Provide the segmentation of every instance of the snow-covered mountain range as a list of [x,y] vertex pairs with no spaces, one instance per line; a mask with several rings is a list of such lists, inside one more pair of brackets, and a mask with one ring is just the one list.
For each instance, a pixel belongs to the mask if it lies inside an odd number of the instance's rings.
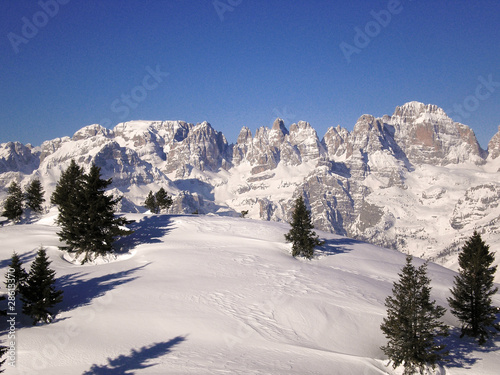
[[12,142],[0,144],[0,198],[5,198],[7,186],[14,180],[26,185],[33,177],[40,178],[46,191],[47,203],[61,173],[73,159],[87,168],[92,162],[102,167],[103,176],[113,178],[112,193],[123,196],[121,211],[127,212],[144,212],[143,203],[148,192],[163,186],[175,197],[171,213],[215,213],[222,215],[238,216],[242,210],[248,210],[250,218],[288,222],[295,197],[302,193],[311,210],[314,223],[317,228],[443,262],[453,268],[457,250],[475,229],[483,233],[483,238],[494,249],[500,250],[500,130],[491,140],[486,151],[481,148],[472,129],[449,118],[440,107],[412,101],[396,108],[392,116],[374,117],[370,115],[361,116],[351,132],[339,126],[330,128],[321,139],[309,123],[301,121],[286,128],[282,119],[277,119],[271,128],[261,127],[253,134],[247,127],[243,127],[235,144],[229,144],[224,135],[205,122],[196,125],[180,121],[135,121],[117,124],[112,130],[98,125],[90,125],[79,130],[73,136],[48,140],[38,147]]

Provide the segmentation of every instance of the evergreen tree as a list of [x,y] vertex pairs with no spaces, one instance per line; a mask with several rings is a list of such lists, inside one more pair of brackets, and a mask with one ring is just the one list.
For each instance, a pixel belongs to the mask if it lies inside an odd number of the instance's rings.
[[38,251],[36,256],[31,266],[26,283],[21,289],[21,299],[23,302],[23,313],[29,316],[33,319],[33,326],[39,322],[44,322],[48,323],[53,319],[50,311],[54,306],[62,301],[62,296],[63,292],[55,289],[55,271],[49,268],[50,262],[46,253],[46,250],[41,247]]
[[95,256],[101,256],[113,252],[113,245],[115,237],[130,234],[131,232],[120,228],[129,223],[126,219],[115,216],[115,207],[122,198],[115,199],[106,193],[106,188],[112,183],[111,179],[106,180],[101,178],[100,168],[93,164],[88,174],[84,176],[84,201],[86,209],[85,216],[85,220],[83,220],[83,231],[77,251],[77,255],[84,253],[85,255],[83,262],[90,260]]
[[58,234],[61,241],[66,243],[66,248],[70,251],[77,251],[81,238],[85,234],[83,228],[83,217],[86,209],[82,191],[84,186],[84,175],[83,168],[79,167],[74,160],[71,160],[70,166],[62,173],[55,190],[51,197],[51,203],[58,206],[59,214],[58,213],[57,224],[62,228]]
[[406,257],[406,263],[401,272],[399,282],[395,282],[393,286],[393,295],[386,298],[387,315],[380,327],[389,342],[381,348],[392,363],[394,368],[404,365],[404,375],[414,374],[418,370],[422,374],[428,364],[434,369],[437,362],[445,356],[444,345],[436,344],[436,336],[448,336],[448,328],[438,320],[443,316],[446,310],[442,307],[435,305],[435,301],[430,302],[430,280],[427,276],[427,263],[417,268],[412,265],[412,256]]
[[497,308],[492,305],[492,297],[498,290],[494,285],[494,276],[497,266],[492,266],[494,259],[494,254],[489,251],[489,246],[484,243],[479,233],[476,230],[471,237],[467,240],[458,258],[460,267],[459,274],[455,277],[454,286],[451,290],[452,297],[448,298],[448,303],[450,304],[451,312],[458,318],[462,325],[462,336],[468,335],[479,339],[479,344],[482,345],[490,335],[490,327],[500,330],[500,326],[495,323]]
[[150,191],[145,201],[145,207],[151,211],[151,213],[156,214],[160,213],[159,212],[159,207],[157,203],[155,194],[151,191]]
[[18,255],[14,250],[11,258],[11,262],[9,266],[9,271],[5,274],[6,279],[5,284],[7,288],[12,290],[12,284],[14,284],[14,289],[17,295],[20,291],[22,287],[26,282],[28,277],[28,274],[22,266],[23,264]]
[[154,193],[150,191],[144,203],[145,207],[149,209],[152,213],[157,214],[161,212],[161,210],[170,208],[173,203],[172,197],[168,195],[164,188],[160,188],[159,192]]
[[101,179],[100,168],[95,165],[92,166],[88,174],[84,174],[82,169],[72,160],[70,167],[63,173],[54,193],[51,199],[52,203],[57,204],[59,208],[58,224],[62,227],[58,234],[61,240],[66,243],[68,251],[73,252],[78,256],[84,254],[82,263],[92,260],[96,256],[104,255],[112,252],[114,242],[116,237],[129,234],[133,232],[121,228],[130,222],[123,218],[116,217],[114,209],[121,198],[116,199],[106,194],[106,189],[112,182],[111,178],[107,180]]
[[31,209],[34,213],[42,213],[43,209],[43,204],[45,200],[43,196],[44,192],[41,183],[39,179],[34,179],[36,180],[31,181],[26,190],[25,197],[26,203],[26,207]]
[[313,231],[314,227],[311,222],[310,212],[305,205],[303,197],[299,196],[296,200],[290,230],[285,236],[286,241],[292,243],[292,255],[295,257],[301,255],[309,259],[313,258],[315,246],[321,246],[322,244],[315,232]]
[[51,203],[58,206],[60,211],[63,209],[71,209],[74,207],[70,204],[77,199],[78,192],[82,190],[84,173],[83,169],[77,165],[74,159],[72,159],[68,168],[62,173],[55,190],[51,197]]
[[16,182],[12,182],[8,189],[8,196],[5,202],[4,207],[4,211],[2,215],[15,222],[19,221],[23,213],[23,194],[20,186]]
[[170,208],[173,203],[172,198],[172,197],[168,195],[164,188],[162,187],[155,195],[156,201],[159,208],[161,210]]

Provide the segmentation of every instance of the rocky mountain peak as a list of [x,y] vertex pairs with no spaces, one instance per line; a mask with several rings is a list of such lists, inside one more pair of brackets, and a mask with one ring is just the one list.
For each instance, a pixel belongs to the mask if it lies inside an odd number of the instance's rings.
[[113,136],[113,131],[105,128],[102,126],[98,124],[94,124],[82,128],[76,132],[75,133],[72,138],[73,141],[76,141],[96,136],[101,135],[105,137],[109,137]]
[[498,132],[494,135],[488,144],[488,149],[489,157],[492,159],[496,159],[499,155],[500,157],[500,125],[498,128]]
[[277,118],[273,123],[272,130],[280,132],[285,135],[288,134],[288,131],[285,126],[284,121],[283,119],[279,118]]
[[202,171],[208,170],[211,171],[216,171],[220,168],[227,169],[230,167],[230,150],[226,138],[222,133],[215,131],[209,123],[205,122],[198,124],[192,128],[184,139],[178,142],[171,144],[168,152],[166,169],[167,173],[176,171],[178,177],[189,175],[189,169],[194,167]]
[[407,156],[411,163],[418,164],[444,165],[469,161],[481,164],[484,158],[484,150],[481,149],[473,132],[468,126],[454,122],[441,108],[431,104],[425,105],[419,102],[411,102],[397,108],[389,121],[390,125],[394,126],[394,139]]
[[35,150],[31,145],[25,145],[19,142],[7,142],[9,143],[0,144],[0,173],[11,172],[16,172],[29,173],[38,168],[39,162],[39,156],[40,152]]
[[269,132],[269,143],[271,147],[275,147],[279,148],[285,139],[285,136],[289,134],[288,130],[287,129],[284,124],[283,120],[279,118],[275,120],[271,129]]
[[252,134],[251,130],[247,127],[243,127],[240,132],[237,139],[237,144],[246,144],[252,140]]
[[335,159],[340,157],[346,153],[347,147],[349,140],[350,134],[348,130],[337,125],[337,127],[330,127],[325,134],[321,142],[326,150],[330,158],[335,160]]
[[426,105],[423,103],[417,101],[413,101],[404,104],[404,105],[396,107],[393,116],[396,116],[404,118],[416,118],[420,117],[423,113],[433,114],[442,116],[446,116],[445,112],[439,107],[435,105],[431,104]]
[[[431,245],[437,223],[452,223],[448,230],[469,230],[481,220],[480,227],[500,233],[498,222],[500,205],[494,207],[500,188],[492,168],[484,168],[471,164],[464,169],[457,163],[491,163],[494,167],[500,155],[500,130],[490,141],[488,159],[480,148],[472,129],[449,118],[438,106],[411,102],[396,108],[393,115],[379,118],[367,114],[360,117],[351,132],[339,126],[329,128],[321,141],[312,125],[305,121],[299,121],[286,128],[283,119],[276,119],[271,127],[261,127],[253,133],[248,127],[242,127],[235,144],[229,145],[224,135],[205,121],[196,125],[180,121],[132,121],[118,124],[111,131],[96,124],[84,127],[70,137],[53,139],[36,148],[16,142],[0,144],[0,195],[6,196],[7,187],[14,178],[25,186],[34,175],[41,177],[48,198],[59,176],[73,158],[86,169],[94,162],[101,166],[104,177],[113,179],[113,188],[124,196],[122,209],[141,211],[147,192],[163,186],[176,198],[171,213],[189,212],[222,212],[236,215],[243,210],[249,210],[250,217],[287,221],[294,197],[302,193],[309,204],[314,223],[320,229],[335,232],[386,246],[408,250],[420,235],[425,243]],[[417,220],[425,230],[405,233],[405,226],[412,226]],[[429,206],[435,210],[437,216],[428,216]],[[461,214],[465,211],[474,211],[470,217]]]

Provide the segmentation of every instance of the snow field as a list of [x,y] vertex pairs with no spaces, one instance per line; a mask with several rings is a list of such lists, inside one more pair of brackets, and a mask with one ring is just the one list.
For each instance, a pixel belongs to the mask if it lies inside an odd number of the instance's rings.
[[[69,262],[58,248],[57,228],[53,224],[53,213],[35,224],[0,227],[0,265],[4,274],[13,250],[19,253],[27,269],[40,244],[47,248],[60,287],[66,292],[54,323],[33,327],[21,315],[16,333],[17,368],[7,367],[5,374],[161,374],[400,374],[388,367],[379,346],[386,344],[379,327],[385,314],[384,302],[405,261],[405,254],[317,231],[326,244],[312,261],[292,258],[283,237],[290,227],[286,224],[225,217],[128,214],[136,233],[118,242],[123,250],[113,261],[82,265]],[[498,351],[475,352],[466,348],[462,350],[461,359],[475,362],[473,367],[454,366],[437,370],[442,374],[495,374],[500,361]],[[429,274],[432,280],[432,295],[440,305],[447,307],[446,299],[453,282],[454,272],[430,263]],[[444,318],[450,326],[458,323],[448,312]]]

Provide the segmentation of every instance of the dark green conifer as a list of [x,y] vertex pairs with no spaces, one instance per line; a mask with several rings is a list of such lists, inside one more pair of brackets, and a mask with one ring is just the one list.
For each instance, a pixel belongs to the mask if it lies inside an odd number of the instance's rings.
[[112,182],[111,178],[106,180],[101,178],[100,167],[93,165],[88,173],[84,177],[84,187],[83,191],[86,210],[83,222],[83,234],[76,253],[78,255],[84,252],[85,256],[83,262],[89,261],[96,256],[102,256],[113,252],[113,245],[115,237],[130,234],[131,232],[121,228],[129,222],[126,219],[115,216],[115,206],[120,202],[121,198],[116,199],[106,193],[106,189]]
[[172,197],[167,194],[166,190],[163,187],[159,189],[159,190],[155,195],[156,201],[159,209],[162,210],[170,208],[173,203],[172,198]]
[[[24,268],[23,269],[23,264],[15,250],[12,255],[10,264],[8,267],[8,271],[5,276],[6,277],[5,286],[10,290],[14,290],[17,295],[22,287],[26,282],[28,274]],[[11,288],[13,284],[14,288]]]
[[155,214],[159,213],[159,208],[157,203],[155,194],[151,191],[150,191],[144,203],[145,207],[151,211],[151,213]]
[[27,187],[25,195],[26,207],[31,209],[34,212],[39,214],[43,212],[43,204],[45,201],[44,196],[43,198],[44,192],[41,183],[39,179],[33,179]]
[[494,275],[498,266],[492,266],[494,259],[494,254],[489,251],[489,246],[485,244],[479,233],[476,230],[471,237],[467,240],[458,258],[460,268],[459,273],[455,278],[453,288],[450,290],[452,295],[448,300],[452,313],[458,318],[462,325],[462,336],[467,335],[477,338],[480,345],[484,344],[489,336],[495,332],[492,329],[500,330],[500,326],[495,323],[496,318],[497,308],[492,305],[492,296],[497,293],[498,288],[494,287]]
[[294,257],[302,255],[310,260],[314,254],[314,248],[317,246],[321,246],[322,244],[315,232],[313,231],[314,227],[311,221],[310,212],[305,205],[303,197],[299,196],[296,200],[290,230],[285,236],[286,241],[292,243],[292,254]]
[[401,272],[399,282],[395,282],[393,286],[393,295],[386,298],[387,315],[380,327],[389,342],[381,348],[392,363],[394,368],[404,365],[404,375],[414,374],[418,370],[422,374],[428,364],[433,368],[447,353],[443,351],[445,346],[436,343],[436,337],[449,335],[447,325],[439,321],[446,311],[443,307],[435,305],[435,301],[430,302],[430,280],[427,276],[427,263],[417,268],[412,264],[412,256],[406,257],[406,263]]
[[29,271],[27,280],[25,284],[21,289],[21,299],[23,302],[23,313],[29,316],[33,319],[33,325],[42,322],[49,323],[53,318],[53,313],[52,308],[57,304],[61,302],[63,298],[62,296],[63,292],[55,289],[55,271],[49,268],[50,262],[46,253],[46,250],[41,247],[38,251]]
[[17,222],[21,219],[23,212],[23,194],[20,186],[15,181],[11,183],[8,189],[8,196],[4,204],[4,212],[1,214],[6,217],[12,221]]
[[77,251],[81,238],[84,234],[83,227],[84,222],[83,217],[86,209],[83,197],[84,177],[83,168],[79,167],[74,160],[71,160],[70,166],[62,173],[55,190],[51,197],[51,203],[58,206],[59,213],[57,219],[57,223],[62,229],[58,233],[60,240],[66,244],[63,248],[69,251]]
[[112,180],[101,179],[100,168],[95,165],[92,166],[88,174],[84,174],[82,169],[72,160],[71,166],[62,175],[51,201],[59,206],[59,212],[58,223],[61,227],[59,234],[61,241],[65,242],[67,250],[75,253],[77,257],[83,254],[82,263],[93,260],[96,256],[100,256],[113,252],[113,244],[117,236],[123,236],[132,233],[122,227],[130,223],[125,218],[115,217],[115,207],[122,198],[116,199],[106,193],[106,188],[111,184]]
[[172,197],[167,194],[166,190],[162,186],[158,192],[154,193],[150,191],[144,203],[145,207],[149,209],[151,213],[158,214],[162,210],[170,208],[173,203]]

